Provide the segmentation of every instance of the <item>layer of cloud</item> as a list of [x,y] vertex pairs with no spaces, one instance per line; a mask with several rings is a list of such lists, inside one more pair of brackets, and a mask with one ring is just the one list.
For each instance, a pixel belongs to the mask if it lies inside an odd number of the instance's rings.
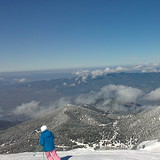
[[63,97],[57,100],[53,103],[52,103],[51,107],[52,106],[55,108],[64,106],[71,103],[71,98],[69,97]]
[[147,72],[160,72],[160,64],[141,64],[139,65],[125,66],[121,67],[123,66],[113,67],[106,67],[105,69],[89,70],[81,70],[74,73],[77,77],[76,81],[79,81],[86,82],[89,77],[91,78],[95,78],[101,76],[111,73],[129,72],[138,72],[142,73]]
[[128,70],[127,68],[121,67],[120,66],[115,68],[110,68],[108,67],[104,69],[99,69],[91,71],[89,70],[83,70],[75,72],[74,74],[78,77],[77,79],[78,81],[78,78],[83,78],[82,79],[82,81],[86,82],[86,79],[89,77],[94,78],[105,75],[109,73],[113,73],[124,72]]
[[146,101],[147,100],[154,101],[159,101],[160,99],[160,88],[155,89],[154,91],[152,91],[145,96]]
[[[147,106],[136,107],[136,103],[138,103],[141,99],[152,100],[160,100],[160,87],[146,95],[139,89],[131,87],[120,85],[108,85],[103,87],[100,91],[96,92],[93,91],[89,93],[79,95],[73,99],[73,97],[63,97],[55,101],[51,104],[47,106],[44,106],[39,103],[41,102],[33,101],[32,101],[28,103],[24,103],[21,105],[16,107],[16,108],[13,112],[14,114],[19,115],[23,114],[31,118],[40,116],[49,112],[51,112],[56,108],[64,106],[69,104],[78,105],[86,104],[91,105],[95,105],[100,109],[107,111],[127,112],[128,111],[137,112],[141,110],[154,108],[155,106],[150,105],[150,106],[145,105]],[[127,106],[125,105],[129,105],[129,107]]]
[[130,103],[135,102],[137,102],[138,97],[140,97],[143,93],[142,91],[136,88],[129,87],[121,85],[109,85],[104,87],[98,92],[92,92],[86,95],[82,95],[78,96],[76,100],[75,99],[75,103],[80,104],[94,104],[97,100],[101,99],[105,100],[114,99],[117,103],[122,104]]
[[70,98],[66,97],[63,97],[59,99],[58,100],[51,104],[46,106],[40,105],[40,102],[34,101],[32,101],[28,103],[23,103],[22,105],[18,106],[14,109],[13,114],[18,115],[26,115],[28,117],[34,118],[40,116],[41,116],[48,113],[48,112],[52,112],[54,109],[65,105],[70,104]]
[[24,103],[21,105],[16,107],[14,111],[12,112],[16,115],[20,115],[23,114],[29,117],[36,117],[40,115],[43,110],[44,110],[42,106],[38,105],[40,104],[40,102],[32,101],[28,103]]
[[21,83],[27,82],[27,79],[25,78],[21,78],[19,79],[14,79],[16,82]]
[[132,69],[134,71],[138,71],[143,73],[154,72],[160,72],[160,64],[158,63],[153,63],[149,64],[145,63],[147,64],[141,64],[133,66]]

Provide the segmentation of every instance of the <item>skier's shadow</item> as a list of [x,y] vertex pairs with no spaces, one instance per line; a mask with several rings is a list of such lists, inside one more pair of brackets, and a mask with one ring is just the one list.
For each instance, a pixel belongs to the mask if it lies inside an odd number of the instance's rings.
[[64,156],[66,157],[62,157],[61,160],[69,160],[69,158],[73,157],[71,156]]

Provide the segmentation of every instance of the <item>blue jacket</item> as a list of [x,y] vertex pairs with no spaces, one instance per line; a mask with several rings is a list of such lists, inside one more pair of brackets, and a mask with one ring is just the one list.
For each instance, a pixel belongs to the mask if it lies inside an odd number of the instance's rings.
[[43,151],[47,152],[50,151],[54,150],[55,149],[54,142],[54,135],[51,131],[47,130],[46,130],[42,132],[40,138],[40,145],[44,146],[43,147]]

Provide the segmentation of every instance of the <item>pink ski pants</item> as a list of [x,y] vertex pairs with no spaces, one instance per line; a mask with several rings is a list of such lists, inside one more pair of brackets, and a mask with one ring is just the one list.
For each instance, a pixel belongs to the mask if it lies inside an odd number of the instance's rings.
[[54,151],[45,152],[46,155],[48,160],[61,160],[58,155],[57,156],[56,150],[52,150]]

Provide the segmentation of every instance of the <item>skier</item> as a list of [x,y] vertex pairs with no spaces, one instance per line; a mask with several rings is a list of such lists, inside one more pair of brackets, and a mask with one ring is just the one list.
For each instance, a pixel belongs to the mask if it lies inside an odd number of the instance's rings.
[[40,144],[41,145],[43,146],[43,150],[45,153],[48,160],[60,160],[59,156],[57,155],[56,150],[54,144],[54,134],[49,130],[48,130],[46,125],[43,125],[41,128]]

